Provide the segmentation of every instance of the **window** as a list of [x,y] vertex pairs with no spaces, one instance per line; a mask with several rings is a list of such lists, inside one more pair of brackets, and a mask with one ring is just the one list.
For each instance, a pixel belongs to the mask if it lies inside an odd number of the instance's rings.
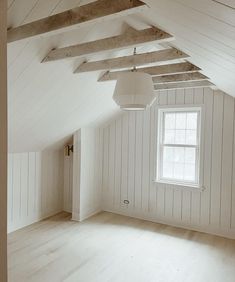
[[201,107],[192,107],[190,108],[175,108],[159,109],[158,120],[159,120],[158,127],[158,139],[157,162],[157,181],[161,182],[198,187],[200,186],[200,154],[201,132]]

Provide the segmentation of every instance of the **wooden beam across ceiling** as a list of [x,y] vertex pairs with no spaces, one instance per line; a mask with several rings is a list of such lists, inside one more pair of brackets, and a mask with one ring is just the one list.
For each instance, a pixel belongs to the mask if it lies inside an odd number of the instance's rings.
[[178,82],[195,81],[207,80],[208,78],[208,77],[198,72],[193,72],[195,73],[187,73],[170,75],[158,76],[153,77],[153,83],[156,84],[169,83],[174,82],[172,83]]
[[139,54],[121,57],[108,59],[104,60],[90,62],[86,62],[80,65],[75,71],[75,73],[79,73],[86,72],[102,70],[109,70],[116,69],[129,68],[135,66],[139,66],[153,63],[182,59],[189,57],[188,55],[174,48],[170,48],[172,49],[169,49]]
[[197,88],[210,87],[214,87],[215,85],[209,81],[208,80],[205,80],[201,81],[196,81],[186,82],[168,83],[154,85],[154,89],[157,90],[169,90],[176,89],[193,88]]
[[44,59],[43,62],[53,61],[62,59],[75,57],[87,55],[87,56],[92,54],[106,51],[117,50],[124,48],[136,47],[137,46],[152,42],[161,42],[173,40],[173,36],[155,27],[154,27],[141,30],[128,29],[128,31],[123,34],[111,37],[89,42],[71,46],[52,50],[49,53]]
[[[201,70],[201,69],[194,65],[188,62],[184,62],[186,63],[181,63],[164,65],[149,67],[139,68],[135,71],[140,72],[142,72],[147,73],[153,76],[171,75],[175,74],[188,73],[197,72]],[[127,72],[132,70],[126,70],[124,71],[117,71],[111,72],[109,71],[100,77],[98,81],[103,82],[101,81],[117,80],[118,76],[122,73]]]
[[39,36],[39,35],[57,31],[62,32],[72,28],[76,28],[78,25],[93,21],[107,20],[121,16],[127,15],[140,12],[147,9],[149,7],[141,1],[137,0],[99,0],[94,2],[51,16],[17,27],[8,30],[8,43],[11,42],[31,37]]

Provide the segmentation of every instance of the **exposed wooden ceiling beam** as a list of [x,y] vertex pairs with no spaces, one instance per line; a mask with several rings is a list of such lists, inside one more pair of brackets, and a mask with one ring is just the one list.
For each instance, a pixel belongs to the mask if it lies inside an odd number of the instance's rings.
[[[155,66],[152,67],[138,68],[137,71],[147,73],[153,76],[160,76],[162,75],[173,74],[188,73],[200,71],[201,69],[194,65],[188,62],[184,62],[186,63],[181,63],[165,65]],[[118,76],[122,73],[127,72],[132,70],[124,70],[126,71],[121,71],[107,72],[103,75],[100,77],[98,81],[102,81],[117,80]]]
[[75,27],[81,24],[96,20],[116,18],[114,17],[121,16],[136,13],[148,8],[146,4],[141,1],[137,0],[99,0],[94,2],[51,16],[14,28],[10,29],[8,32],[8,42],[10,42],[36,36],[58,30],[62,32]]
[[215,85],[207,80],[205,80],[203,81],[186,82],[170,83],[158,84],[154,86],[154,89],[157,90],[167,90],[174,89],[191,88],[197,88],[210,87],[214,87]]
[[173,38],[171,35],[155,27],[142,30],[138,30],[128,29],[128,31],[123,34],[112,37],[102,39],[94,41],[62,48],[56,49],[51,51],[45,58],[43,62],[53,61],[68,58],[81,56],[94,54],[95,53],[113,50],[116,50],[129,47],[136,47],[136,46],[151,42],[159,42],[172,40]]
[[171,60],[182,59],[189,57],[188,55],[174,48],[163,50],[152,52],[139,54],[121,57],[103,60],[100,61],[86,62],[80,65],[75,71],[75,73],[88,72],[92,71],[105,70],[117,69],[128,68],[135,66],[139,66],[158,62],[171,61]]
[[157,76],[153,77],[153,83],[155,84],[170,83],[190,81],[196,81],[207,80],[208,78],[208,77],[198,72],[193,72],[195,73],[187,73],[171,75]]

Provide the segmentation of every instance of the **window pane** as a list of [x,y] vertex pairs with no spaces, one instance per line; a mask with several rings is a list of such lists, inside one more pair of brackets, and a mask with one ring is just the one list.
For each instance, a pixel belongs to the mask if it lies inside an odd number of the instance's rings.
[[185,176],[184,180],[190,181],[194,181],[196,180],[195,173],[195,165],[190,164],[186,164],[185,167]]
[[195,164],[196,156],[196,149],[194,148],[185,148],[185,163],[188,164]]
[[196,131],[197,127],[197,121],[198,113],[187,113],[187,129],[195,129]]
[[163,125],[164,133],[164,144],[176,144],[185,145],[183,144],[190,145],[196,145],[197,143],[197,123],[198,113],[194,112],[190,113],[190,112],[186,113],[178,112],[180,113],[175,112],[177,113],[165,113],[165,124]]
[[163,161],[165,162],[169,162],[173,163],[174,161],[174,153],[175,149],[172,147],[164,147],[163,154]]
[[197,143],[197,131],[195,130],[186,130],[186,136],[185,143],[183,144],[192,145],[196,145]]
[[176,129],[185,129],[186,127],[186,120],[187,114],[185,113],[177,113],[176,116]]
[[181,130],[183,129],[179,130],[176,130],[175,133],[175,142],[171,144],[185,144],[186,140],[185,137],[186,139],[186,134],[185,130]]
[[164,143],[167,144],[174,144],[175,142],[175,130],[165,130]]
[[196,181],[196,148],[180,147],[170,147],[166,146],[168,147],[163,147],[163,162],[162,177],[166,179],[179,181],[194,182]]
[[163,171],[162,175],[164,179],[165,178],[172,179],[173,177],[173,163],[165,162],[164,161],[163,167]]
[[175,154],[174,155],[174,162],[177,163],[184,163],[185,159],[185,148],[180,147],[176,147],[174,150]]
[[165,113],[165,129],[175,129],[175,113]]
[[174,167],[174,179],[180,180],[184,180],[184,164],[178,163],[179,164],[175,164]]

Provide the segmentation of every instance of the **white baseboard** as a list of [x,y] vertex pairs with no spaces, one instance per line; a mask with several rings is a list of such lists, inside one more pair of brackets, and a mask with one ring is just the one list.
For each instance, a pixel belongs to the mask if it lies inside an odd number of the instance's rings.
[[82,216],[81,217],[79,221],[81,222],[99,213],[103,211],[100,209],[93,211],[89,213],[85,214]]
[[103,208],[103,211],[114,213],[126,216],[144,220],[162,224],[172,226],[177,228],[181,228],[194,231],[205,233],[218,236],[223,237],[230,239],[235,239],[235,229],[228,229],[216,228],[212,226],[197,226],[189,224],[185,224],[180,222],[174,222],[166,218],[161,218],[149,213],[141,213],[133,211],[126,209],[120,210],[122,209],[109,208],[105,207],[107,208]]
[[9,223],[8,226],[8,234],[12,233],[13,232],[21,229],[25,227],[29,226],[33,224],[41,221],[47,218],[57,214],[63,211],[64,210],[60,209],[41,215],[43,214],[33,216],[28,218],[22,219],[22,220],[15,223]]

